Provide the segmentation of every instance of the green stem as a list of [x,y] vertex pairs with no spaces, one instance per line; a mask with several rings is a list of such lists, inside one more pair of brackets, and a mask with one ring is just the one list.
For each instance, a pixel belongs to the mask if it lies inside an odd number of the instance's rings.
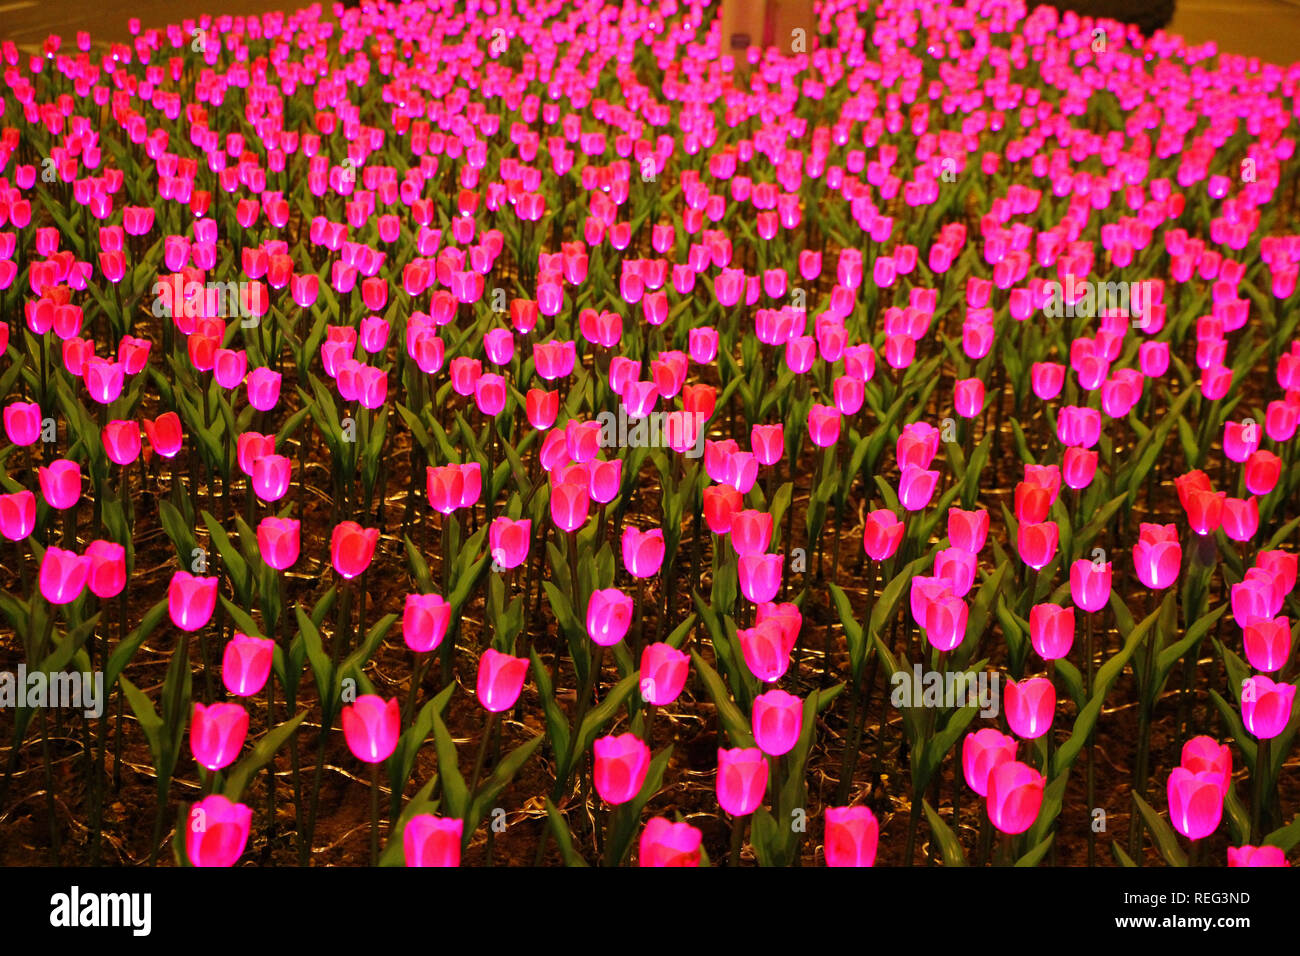
[[378,865],[379,855],[379,827],[380,781],[380,770],[381,762],[371,763],[372,773],[370,853],[370,865],[373,867]]
[[746,820],[746,816],[738,816],[733,818],[731,830],[730,850],[727,862],[728,867],[737,867],[741,865],[741,856],[744,840],[744,833]]

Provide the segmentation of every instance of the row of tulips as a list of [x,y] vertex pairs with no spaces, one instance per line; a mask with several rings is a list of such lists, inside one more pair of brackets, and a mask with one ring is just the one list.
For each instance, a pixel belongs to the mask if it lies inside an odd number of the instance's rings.
[[[565,864],[701,865],[717,827],[728,864],[793,865],[809,858],[808,817],[829,866],[915,861],[918,842],[945,865],[1098,861],[1098,829],[1064,813],[1079,804],[1130,819],[1128,838],[1106,840],[1117,864],[1208,862],[1203,841],[1226,838],[1229,865],[1281,865],[1300,838],[1284,786],[1295,733],[1297,461],[1300,367],[1294,299],[1300,237],[1280,234],[1296,185],[1297,69],[1260,66],[1068,15],[999,3],[825,0],[810,53],[730,56],[704,0],[642,0],[618,5],[393,6],[187,21],[105,48],[51,37],[37,56],[5,43],[0,122],[0,396],[4,425],[0,650],[34,670],[104,671],[119,715],[82,726],[89,860],[101,860],[109,786],[120,787],[125,704],[150,752],[157,800],[147,858],[156,863],[174,818],[178,865],[235,865],[257,836],[273,855],[288,794],[298,862],[312,862],[326,769],[340,741],[370,773],[370,863],[455,866],[472,846],[490,864],[505,805],[540,817],[534,862],[555,846]],[[671,797],[687,717],[717,732],[712,804],[698,815]],[[894,702],[887,689],[912,671],[1007,678],[996,714],[964,698]],[[1128,778],[1099,793],[1096,739],[1120,686],[1137,696]],[[21,755],[36,717],[46,780],[51,779],[49,714],[20,706],[0,800],[33,768]],[[1182,754],[1152,805],[1161,722]],[[1136,289],[1128,305],[1091,308],[1095,287]],[[194,773],[200,798],[175,806],[175,778]],[[60,826],[47,785],[51,851],[59,858]],[[166,677],[151,680],[145,649],[166,655]],[[456,743],[466,733],[478,742],[466,775]],[[1250,799],[1238,796],[1234,752],[1249,772]],[[546,794],[520,792],[540,764]],[[814,798],[814,762],[835,793]],[[481,719],[451,706],[472,691]]]

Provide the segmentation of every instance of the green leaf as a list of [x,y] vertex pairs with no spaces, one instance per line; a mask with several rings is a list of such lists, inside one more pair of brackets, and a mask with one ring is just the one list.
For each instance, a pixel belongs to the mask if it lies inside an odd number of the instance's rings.
[[1281,848],[1284,852],[1289,853],[1300,841],[1300,814],[1292,823],[1276,830],[1266,836],[1263,841],[1263,845],[1269,845]]
[[1225,813],[1224,818],[1228,824],[1232,834],[1232,843],[1238,846],[1248,844],[1251,836],[1251,826],[1249,812],[1242,804],[1236,792],[1235,781],[1231,781],[1225,796],[1224,807]]
[[534,677],[543,706],[547,729],[557,761],[556,774],[558,780],[563,780],[567,777],[570,742],[570,726],[567,717],[556,701],[549,673],[538,655],[535,647],[529,647]]
[[250,636],[262,636],[260,630],[250,615],[243,609],[221,594],[220,599],[224,608],[231,617],[233,622],[238,630]]
[[545,739],[545,734],[539,734],[512,750],[507,756],[498,763],[486,781],[482,782],[476,795],[471,795],[472,803],[465,826],[464,843],[466,845],[483,816],[484,810],[495,802],[500,793],[509,783]]
[[621,866],[628,856],[639,824],[643,808],[660,790],[673,748],[669,745],[651,759],[642,788],[633,799],[616,808],[606,829],[606,865]]
[[409,780],[418,752],[432,731],[434,713],[440,714],[444,712],[456,685],[454,681],[426,703],[408,729],[402,733],[390,764],[390,780],[394,795],[399,797]]
[[163,598],[147,611],[140,624],[123,640],[114,649],[110,655],[105,670],[105,685],[106,691],[111,689],[119,676],[143,642],[157,627],[168,612],[168,601]]
[[583,720],[573,756],[581,755],[591,746],[597,734],[614,715],[638,685],[638,674],[634,673],[629,675],[609,690],[604,700],[596,707],[588,711]]
[[129,706],[139,722],[144,733],[156,765],[162,765],[165,761],[166,740],[163,721],[147,696],[123,675],[119,679],[121,688]]
[[1119,841],[1111,841],[1111,847],[1112,851],[1117,861],[1122,867],[1131,868],[1136,868],[1137,864],[1121,847]]
[[854,615],[849,597],[838,585],[831,582],[828,586],[839,615],[849,649],[852,672],[855,680],[859,679],[866,660],[868,647],[862,627]]
[[1224,604],[1199,618],[1187,632],[1183,639],[1161,650],[1157,659],[1156,672],[1153,687],[1148,689],[1149,700],[1156,700],[1164,687],[1169,674],[1177,661],[1194,648],[1198,647],[1209,630],[1228,609],[1229,604]]
[[1176,867],[1186,867],[1188,863],[1187,854],[1179,847],[1177,838],[1171,826],[1138,794],[1134,791],[1131,797],[1138,808],[1145,823],[1155,840],[1159,852],[1168,865]]
[[1018,867],[1026,867],[1030,868],[1037,867],[1049,849],[1055,837],[1055,833],[1051,833],[1016,861],[1014,865]]
[[[433,715],[433,724],[438,761],[438,771],[443,783],[443,791],[448,816],[464,818],[468,809],[469,797],[467,786],[458,768],[456,748],[452,737],[436,709]],[[466,842],[471,834],[466,832],[464,835]]]
[[226,777],[224,789],[224,795],[232,802],[238,802],[247,784],[257,773],[263,767],[274,758],[275,754],[308,714],[304,711],[265,734],[249,753],[236,764]]
[[404,831],[406,826],[413,817],[425,812],[437,814],[437,802],[430,803],[429,798],[438,780],[436,773],[406,804],[393,828],[379,861],[380,867],[405,866],[404,849]]
[[332,715],[337,696],[335,691],[334,668],[329,655],[325,652],[319,631],[313,619],[307,615],[300,604],[294,606],[299,628],[299,635],[303,640],[320,700],[326,705],[325,709]]
[[966,867],[967,863],[960,843],[952,829],[945,823],[927,801],[923,799],[922,806],[927,820],[934,835],[938,841],[945,865],[949,867]]
[[588,863],[574,847],[571,833],[567,824],[548,796],[545,800],[545,807],[551,828],[555,836],[566,866],[571,867],[587,867]]
[[[1123,648],[1099,669],[1095,677],[1092,696],[1084,710],[1077,716],[1070,737],[1059,749],[1052,760],[1052,776],[1056,777],[1068,770],[1087,740],[1099,716],[1110,687],[1119,676],[1127,662],[1154,626],[1162,610],[1158,608],[1127,634]],[[1171,591],[1166,595],[1165,602],[1172,602],[1175,594]]]
[[690,653],[696,669],[716,707],[721,723],[727,734],[731,746],[750,748],[755,746],[754,740],[748,719],[743,715],[731,697],[718,673],[693,649]]

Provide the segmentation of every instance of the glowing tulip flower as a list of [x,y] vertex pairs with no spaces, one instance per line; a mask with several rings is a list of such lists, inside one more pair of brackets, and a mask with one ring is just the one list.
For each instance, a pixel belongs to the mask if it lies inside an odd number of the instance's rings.
[[1225,422],[1224,427],[1223,450],[1226,457],[1235,462],[1242,463],[1246,462],[1259,447],[1260,441],[1260,428],[1255,422],[1251,421],[1245,423]]
[[849,807],[827,807],[825,813],[826,821],[825,844],[824,849],[827,867],[871,867],[874,863],[878,844],[879,830],[878,821],[870,809],[862,806]]
[[1288,867],[1284,851],[1280,847],[1272,846],[1259,846],[1245,845],[1241,847],[1228,847],[1227,852],[1228,867]]
[[1045,678],[1034,678],[1017,682],[1007,679],[1003,695],[1005,712],[1009,726],[1021,739],[1035,739],[1050,731],[1056,708],[1056,695],[1053,685]]
[[451,618],[451,607],[441,596],[433,594],[428,595],[409,593],[405,598],[402,625],[403,639],[407,646],[418,653],[430,652],[439,646],[449,630]]
[[1031,387],[1037,397],[1044,401],[1050,401],[1059,395],[1063,387],[1065,379],[1066,367],[1060,363],[1036,362],[1031,365]]
[[169,586],[168,596],[170,617],[175,625],[185,631],[196,631],[202,629],[210,620],[216,605],[218,577],[197,577],[185,571],[178,571],[173,574]]
[[525,406],[526,416],[529,422],[535,429],[544,430],[551,428],[554,424],[558,414],[559,404],[559,391],[547,391],[537,388],[531,388],[525,397]]
[[925,636],[930,645],[939,651],[950,651],[959,646],[964,638],[968,621],[969,607],[960,597],[946,590],[927,604],[924,628]]
[[153,451],[165,458],[175,457],[179,453],[183,440],[180,418],[175,412],[168,412],[159,416],[156,420],[144,419],[143,424],[146,436]]
[[756,459],[762,466],[769,466],[777,464],[782,458],[784,451],[783,425],[777,424],[772,426],[753,425],[751,429],[751,448]]
[[616,588],[593,590],[588,603],[586,622],[588,634],[596,645],[605,646],[614,646],[626,635],[635,611],[633,599]]
[[1013,760],[1000,763],[989,772],[987,786],[987,808],[989,819],[1000,832],[1014,835],[1025,832],[1032,826],[1039,813],[1043,798],[1044,780],[1041,774],[1027,765]]
[[427,467],[426,472],[427,497],[431,507],[442,514],[448,515],[460,508],[465,495],[465,473],[456,464],[438,467]]
[[379,536],[379,528],[362,528],[358,523],[351,521],[344,521],[335,526],[331,538],[331,559],[336,572],[346,579],[359,577],[370,565]]
[[772,690],[753,698],[752,722],[755,741],[762,752],[771,756],[780,756],[792,750],[798,741],[802,729],[803,717],[803,701],[798,697],[779,690]]
[[1185,506],[1190,526],[1195,533],[1202,536],[1208,535],[1220,527],[1222,523],[1226,493],[1197,489],[1192,489],[1187,492]]
[[39,586],[42,596],[53,605],[64,605],[77,599],[85,588],[92,564],[90,557],[78,555],[74,552],[52,546],[47,548],[42,558],[39,577]]
[[984,728],[965,736],[962,749],[962,766],[966,783],[981,796],[988,796],[989,775],[1001,764],[1015,761],[1017,745],[1016,739],[991,728]]
[[1279,736],[1286,728],[1289,722],[1296,693],[1296,686],[1290,683],[1276,682],[1262,675],[1255,675],[1244,682],[1241,691],[1242,722],[1247,730],[1259,740],[1267,740]]
[[954,392],[954,407],[959,416],[969,419],[974,418],[980,414],[984,401],[984,383],[978,377],[956,381]]
[[559,530],[571,533],[576,531],[586,523],[590,506],[590,491],[588,482],[563,482],[552,486],[550,493],[550,510],[553,522]]
[[494,561],[502,569],[509,570],[519,566],[527,560],[531,538],[531,519],[515,521],[505,516],[500,516],[493,521],[489,528],[489,549]]
[[1280,610],[1280,602],[1276,598],[1279,592],[1276,588],[1276,579],[1267,571],[1257,568],[1250,568],[1241,582],[1230,587],[1230,601],[1234,618],[1239,626],[1243,629],[1256,619],[1274,617]]
[[7,494],[0,494],[0,535],[11,541],[20,541],[29,536],[34,529],[36,518],[36,497],[29,489]]
[[257,368],[248,373],[245,383],[249,404],[254,408],[260,411],[271,411],[279,401],[282,375],[268,368]]
[[738,560],[738,575],[741,592],[747,600],[757,604],[772,601],[781,588],[783,559],[779,554],[752,554],[741,556]]
[[1056,554],[1059,541],[1059,526],[1054,522],[1048,521],[1035,524],[1020,524],[1018,535],[1018,551],[1025,564],[1036,570],[1040,570],[1050,562]]
[[1252,540],[1258,530],[1260,518],[1258,500],[1253,496],[1246,499],[1224,498],[1221,527],[1225,535],[1231,540],[1245,542]]
[[896,552],[905,532],[905,525],[889,509],[879,509],[869,513],[866,517],[864,531],[864,548],[868,557],[876,561],[886,560]]
[[65,510],[72,507],[81,499],[81,469],[78,463],[63,458],[51,462],[49,466],[37,467],[38,480],[43,498],[50,507],[59,510]]
[[738,629],[737,636],[746,665],[759,680],[775,683],[787,671],[790,661],[790,653],[793,649],[798,631],[797,627],[792,637],[776,618],[769,618],[748,629]]
[[1036,604],[1031,609],[1029,620],[1031,643],[1035,651],[1046,661],[1061,659],[1067,656],[1073,644],[1075,631],[1074,607],[1063,607],[1053,604]]
[[235,760],[246,738],[249,724],[249,713],[240,705],[232,703],[215,703],[208,706],[195,702],[191,719],[190,734],[191,750],[196,761],[202,766],[212,771],[223,769]]
[[1085,611],[1092,612],[1100,611],[1108,605],[1111,592],[1112,564],[1108,561],[1100,568],[1091,560],[1081,559],[1072,563],[1070,570],[1070,585],[1072,598],[1076,606]]
[[125,549],[122,545],[103,540],[95,540],[87,546],[84,556],[89,562],[89,569],[87,583],[92,593],[102,599],[108,599],[118,596],[125,587],[126,575]]
[[6,434],[10,442],[17,446],[30,446],[39,439],[41,431],[41,421],[40,406],[36,403],[14,402],[3,409],[3,418]]
[[283,519],[271,516],[262,519],[256,530],[259,551],[264,562],[270,567],[276,570],[285,570],[295,564],[298,559],[300,551],[300,522],[293,519]]
[[1171,771],[1167,785],[1167,795],[1171,822],[1176,830],[1188,839],[1201,839],[1215,832],[1221,820],[1225,793],[1221,785],[1221,778],[1213,772],[1195,772],[1180,766]]
[[278,501],[287,493],[292,475],[292,462],[288,457],[279,455],[264,455],[254,460],[251,478],[253,490],[260,501],[271,502]]
[[234,803],[221,794],[213,794],[194,804],[188,813],[188,824],[185,828],[186,853],[190,863],[197,867],[230,867],[236,863],[246,847],[252,820],[252,810],[244,804]]
[[406,867],[459,867],[464,821],[459,818],[443,818],[428,814],[418,814],[411,817],[403,831],[403,848]]
[[767,760],[762,751],[756,748],[719,748],[716,787],[719,805],[734,818],[754,813],[765,796],[769,773]]
[[494,713],[500,713],[513,707],[521,692],[528,668],[528,660],[501,653],[492,648],[486,648],[480,659],[477,680],[477,692],[480,704],[487,710]]
[[665,642],[647,644],[642,651],[639,674],[639,685],[641,694],[646,703],[656,706],[664,706],[675,701],[683,689],[689,673],[690,661],[689,655],[674,648]]
[[1227,744],[1221,744],[1210,737],[1202,735],[1188,740],[1182,748],[1180,765],[1195,774],[1208,773],[1213,775],[1218,779],[1221,789],[1226,793],[1232,778],[1232,763],[1231,752]]
[[1052,495],[1049,489],[1037,484],[1025,481],[1017,484],[1014,494],[1014,510],[1017,521],[1022,524],[1035,524],[1046,521],[1052,504]]
[[940,472],[933,470],[927,470],[911,465],[904,465],[900,474],[898,495],[900,503],[907,511],[919,511],[927,506],[933,496]]
[[619,735],[609,735],[596,739],[593,744],[593,779],[597,792],[604,801],[613,806],[621,805],[636,797],[645,781],[651,758],[650,749],[644,741],[630,732]]
[[841,418],[839,410],[832,406],[814,404],[810,407],[808,421],[809,437],[813,444],[820,448],[827,448],[833,446],[838,440],[840,432]]
[[952,546],[974,555],[979,553],[985,544],[989,527],[989,516],[987,511],[983,510],[966,511],[952,506],[949,510],[947,524],[949,540]]
[[700,865],[701,857],[700,847],[703,835],[699,829],[686,823],[673,823],[662,817],[654,817],[647,822],[639,841],[638,859],[640,867],[694,867]]
[[379,763],[387,759],[396,748],[400,732],[400,715],[399,702],[395,697],[387,702],[375,694],[358,696],[354,703],[343,708],[341,714],[342,727],[348,747],[356,758],[367,763]]
[[1282,471],[1282,459],[1267,450],[1259,450],[1250,455],[1245,464],[1244,473],[1244,482],[1247,489],[1252,495],[1265,496],[1272,492],[1277,485]]
[[1144,586],[1154,589],[1165,589],[1177,580],[1181,566],[1182,552],[1175,525],[1159,525],[1143,523],[1139,527],[1140,537],[1133,550],[1134,567],[1138,577]]
[[765,553],[771,540],[773,527],[771,513],[749,509],[739,511],[732,515],[730,533],[732,546],[738,556]]
[[1243,641],[1247,659],[1252,667],[1266,673],[1271,673],[1279,670],[1285,666],[1289,658],[1291,649],[1291,628],[1289,619],[1283,616],[1271,619],[1255,618],[1248,623],[1244,630]]
[[965,597],[971,589],[975,579],[977,567],[977,559],[975,555],[955,547],[943,549],[935,554],[934,577],[945,581],[953,595],[959,598]]
[[1096,472],[1099,457],[1097,452],[1083,449],[1075,446],[1071,446],[1065,450],[1061,468],[1063,483],[1075,490],[1080,490],[1090,485]]
[[221,672],[223,683],[229,692],[237,696],[251,696],[260,692],[266,683],[271,671],[274,642],[268,639],[255,637],[236,632],[225,647]]
[[628,573],[635,578],[650,578],[659,572],[665,555],[665,543],[662,529],[655,529],[645,532],[630,525],[625,528],[622,540],[622,554],[624,566]]

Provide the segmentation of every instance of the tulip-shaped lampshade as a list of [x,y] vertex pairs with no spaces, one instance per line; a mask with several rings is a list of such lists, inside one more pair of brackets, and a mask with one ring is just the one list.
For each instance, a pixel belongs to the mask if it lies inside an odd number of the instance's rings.
[[802,729],[803,717],[803,702],[799,697],[780,690],[771,690],[754,698],[752,713],[752,722],[755,741],[760,749],[770,756],[780,756],[792,750],[798,741]]
[[700,865],[701,857],[700,848],[703,834],[699,829],[684,822],[674,823],[662,817],[655,817],[648,821],[639,841],[639,866],[644,867],[692,867]]
[[490,712],[501,713],[514,705],[522,689],[528,666],[527,659],[514,657],[487,647],[480,659],[477,681],[477,693],[481,705]]
[[417,814],[408,821],[403,832],[403,847],[406,867],[459,867],[464,820],[457,818],[443,818],[428,814]]
[[387,759],[395,750],[400,732],[400,707],[397,697],[387,701],[376,695],[362,695],[352,704],[343,708],[341,718],[346,741],[354,756],[366,763],[379,763]]
[[251,696],[260,692],[265,685],[271,670],[274,647],[273,641],[236,632],[223,653],[222,674],[223,683],[229,692],[237,696]]
[[232,703],[215,703],[207,707],[195,702],[190,731],[190,740],[192,753],[199,764],[213,771],[223,769],[235,760],[246,738],[249,722],[248,712],[240,705]]
[[1015,760],[1017,743],[1015,739],[992,728],[984,728],[966,736],[962,750],[962,767],[967,784],[981,796],[987,796],[989,775],[1000,764]]
[[190,810],[186,830],[186,853],[192,866],[217,867],[229,867],[234,865],[245,849],[249,835],[252,817],[252,809],[243,804],[233,803],[223,795],[213,794],[193,805]]
[[871,867],[874,863],[878,843],[879,831],[878,821],[870,809],[862,806],[849,807],[830,807],[826,808],[825,855],[827,867]]
[[603,800],[610,805],[620,805],[633,799],[640,791],[648,771],[651,755],[647,744],[631,732],[615,736],[611,735],[597,739],[593,745],[594,765],[593,774],[596,790]]
[[719,749],[716,786],[719,805],[734,818],[754,813],[764,797],[768,781],[768,762],[762,751],[755,747],[745,748]]
[[1027,831],[1037,818],[1043,799],[1044,779],[1040,773],[1025,764],[1013,760],[998,764],[988,775],[987,809],[990,820],[1000,832],[1013,835]]

